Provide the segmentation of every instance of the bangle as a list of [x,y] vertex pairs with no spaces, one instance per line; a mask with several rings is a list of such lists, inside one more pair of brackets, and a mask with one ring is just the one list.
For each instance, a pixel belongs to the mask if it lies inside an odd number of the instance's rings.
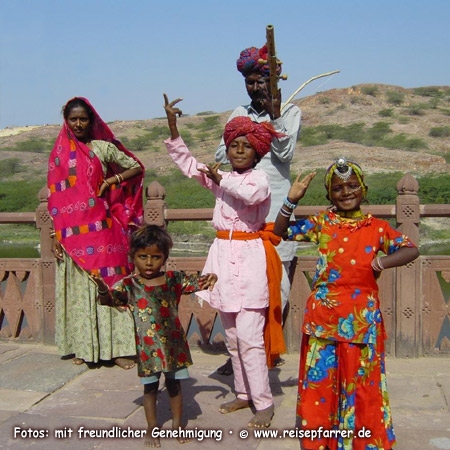
[[376,257],[376,258],[372,260],[371,265],[372,269],[376,272],[380,272],[383,270],[384,270],[383,264],[381,263],[381,259],[380,257]]
[[102,292],[99,288],[98,291],[99,296],[106,296],[104,295],[109,294],[109,289],[107,289],[103,291]]
[[116,179],[118,184],[122,183],[124,180],[122,175],[120,174],[115,174]]
[[103,183],[107,185],[109,187],[111,187],[110,183],[106,180],[108,179],[103,179]]
[[294,210],[297,206],[298,205],[297,203],[295,204],[291,202],[290,201],[287,196],[284,200],[283,205],[287,207],[292,210]]
[[292,213],[293,212],[287,212],[287,211],[282,208],[284,207],[281,207],[279,212],[283,217],[290,218]]
[[55,230],[51,230],[49,236],[50,234],[50,238],[54,238],[56,234]]

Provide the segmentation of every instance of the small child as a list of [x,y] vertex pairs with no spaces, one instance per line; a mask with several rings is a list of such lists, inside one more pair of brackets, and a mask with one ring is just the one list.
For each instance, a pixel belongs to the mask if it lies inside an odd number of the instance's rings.
[[[224,135],[227,156],[232,166],[232,172],[219,171],[220,163],[208,166],[197,162],[179,135],[176,122],[176,115],[182,112],[174,106],[180,99],[169,102],[164,93],[166,111],[171,137],[165,141],[169,154],[185,176],[195,179],[203,186],[211,190],[216,198],[212,224],[217,231],[216,238],[210,248],[204,271],[217,273],[220,279],[212,292],[200,293],[200,297],[208,301],[212,307],[218,309],[227,339],[227,347],[232,359],[235,389],[237,396],[234,400],[220,406],[219,411],[224,414],[254,405],[256,412],[248,424],[249,427],[269,427],[274,411],[273,400],[269,384],[266,350],[270,357],[284,350],[284,344],[281,325],[281,299],[280,295],[281,263],[272,242],[280,239],[266,230],[265,219],[270,207],[270,194],[269,181],[265,172],[253,168],[269,150],[273,138],[281,136],[270,123],[254,123],[247,117],[237,117],[226,124]],[[276,274],[276,280],[269,278]]]
[[[333,204],[328,210],[290,224],[290,217],[299,200],[303,197],[315,173],[310,174],[300,181],[298,176],[282,206],[276,220],[274,232],[285,239],[310,241],[319,245],[319,257],[312,291],[306,303],[301,349],[297,414],[304,429],[343,430],[353,431],[353,436],[345,437],[339,433],[335,438],[302,439],[303,449],[331,449],[376,450],[391,449],[395,442],[386,384],[384,352],[385,332],[379,304],[377,279],[382,270],[407,264],[418,257],[418,250],[408,238],[391,227],[389,223],[362,212],[360,206],[367,193],[361,168],[353,162],[340,158],[328,168],[325,178],[326,197]],[[370,432],[370,437],[352,439],[363,427]],[[388,256],[379,257],[377,252],[382,252]]]
[[162,228],[152,225],[146,225],[133,232],[130,238],[130,255],[135,267],[134,273],[124,278],[109,289],[101,277],[92,276],[97,285],[101,304],[115,307],[127,305],[132,312],[135,324],[136,341],[138,360],[138,374],[144,387],[144,408],[148,426],[145,444],[150,447],[160,447],[159,438],[152,437],[152,429],[158,428],[156,403],[160,375],[164,372],[166,388],[169,394],[172,413],[172,429],[181,428],[182,410],[182,400],[180,380],[189,378],[187,366],[192,365],[192,361],[184,331],[178,317],[178,306],[181,295],[188,294],[204,289],[213,289],[217,279],[216,274],[206,274],[200,277],[193,275],[188,276],[182,272],[172,271],[164,272],[163,267],[167,260],[172,243],[170,235]]

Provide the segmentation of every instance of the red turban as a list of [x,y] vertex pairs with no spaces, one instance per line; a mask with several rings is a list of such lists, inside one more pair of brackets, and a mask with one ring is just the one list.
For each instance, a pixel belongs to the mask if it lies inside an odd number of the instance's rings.
[[244,116],[239,116],[234,118],[226,124],[223,136],[227,150],[233,139],[241,136],[245,136],[251,145],[260,157],[262,157],[269,152],[272,140],[275,136],[277,138],[285,136],[285,134],[276,132],[271,123],[269,122],[264,122],[260,123],[254,122],[248,117]]

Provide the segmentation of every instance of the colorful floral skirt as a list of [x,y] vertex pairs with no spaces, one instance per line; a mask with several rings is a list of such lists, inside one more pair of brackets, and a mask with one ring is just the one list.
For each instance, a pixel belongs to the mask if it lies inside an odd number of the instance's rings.
[[395,441],[386,383],[384,355],[384,340],[380,338],[376,344],[354,344],[313,337],[303,334],[301,350],[297,413],[303,434],[302,444],[305,449],[384,450],[391,449]]

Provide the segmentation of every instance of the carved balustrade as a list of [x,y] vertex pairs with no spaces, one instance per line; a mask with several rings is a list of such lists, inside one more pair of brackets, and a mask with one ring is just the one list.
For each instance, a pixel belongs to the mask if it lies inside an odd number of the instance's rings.
[[[386,351],[392,355],[403,357],[450,353],[450,256],[420,256],[417,260],[404,267],[385,270],[379,280],[382,311],[388,336]],[[0,223],[35,223],[40,232],[41,257],[34,259],[0,259],[0,339],[35,341],[52,344],[54,340],[55,300],[54,296],[55,262],[51,250],[50,228],[51,220],[47,211],[46,192],[44,187],[39,194],[40,203],[35,213],[0,213]],[[424,217],[450,217],[450,205],[420,205],[418,194],[419,185],[415,178],[407,174],[397,184],[398,194],[395,205],[373,205],[368,208],[375,216],[387,219],[395,219],[397,228],[418,244],[420,219]],[[311,281],[314,275],[316,257],[298,257],[292,267],[292,287],[290,297],[290,307],[284,329],[288,352],[299,351],[304,306],[311,289]],[[180,317],[191,344],[214,348],[223,348],[224,335],[217,312],[207,304],[200,305],[194,295],[184,297],[180,305]],[[170,221],[212,220],[212,209],[170,209],[165,201],[165,190],[158,182],[153,182],[146,188],[146,202],[144,206],[144,221],[164,227]],[[184,270],[189,273],[201,271],[205,257],[171,257],[166,264],[168,269]],[[304,216],[323,210],[323,206],[299,206],[295,211],[296,216]]]

